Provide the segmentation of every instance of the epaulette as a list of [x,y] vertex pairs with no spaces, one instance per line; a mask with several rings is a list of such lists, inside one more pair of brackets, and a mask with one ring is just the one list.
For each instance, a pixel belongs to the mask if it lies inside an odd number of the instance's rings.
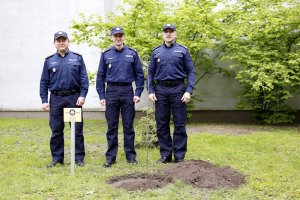
[[50,55],[44,59],[47,59],[55,55],[57,53],[53,53],[55,54]]
[[187,47],[180,44],[177,44],[180,46],[186,48],[184,49],[189,49]]
[[80,53],[74,52],[73,51],[71,52],[77,55],[82,56]]
[[156,47],[151,51],[153,51],[159,48],[160,46],[161,48],[161,45]]
[[112,47],[109,48],[102,51],[103,54],[110,50],[111,48]]
[[127,48],[131,50],[132,50],[137,53],[137,50],[130,47]]

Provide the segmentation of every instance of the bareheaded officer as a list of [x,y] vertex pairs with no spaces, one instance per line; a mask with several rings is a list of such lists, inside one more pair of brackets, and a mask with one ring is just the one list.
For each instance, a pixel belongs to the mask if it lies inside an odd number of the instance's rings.
[[[138,53],[133,49],[124,45],[125,35],[123,28],[118,26],[112,28],[111,33],[112,46],[101,54],[100,62],[97,75],[96,88],[100,99],[100,103],[102,106],[106,106],[105,114],[107,122],[108,128],[106,136],[107,137],[108,147],[106,154],[106,161],[103,166],[107,168],[110,167],[115,163],[118,149],[118,132],[119,116],[121,111],[124,136],[124,149],[128,163],[137,164],[134,140],[135,142],[135,134],[133,125],[135,114],[135,103],[140,102],[140,97],[144,87],[144,77],[141,62]],[[133,80],[135,83],[136,87],[134,93],[132,85]]]
[[[64,127],[63,108],[81,108],[85,102],[85,98],[88,92],[89,82],[85,64],[83,58],[80,54],[73,52],[69,50],[69,39],[67,33],[62,31],[59,31],[54,34],[54,45],[57,50],[57,52],[46,58],[44,64],[40,82],[40,95],[42,102],[42,107],[44,111],[50,111],[50,119],[49,124],[52,131],[52,135],[50,141],[50,147],[52,155],[52,161],[46,167],[53,167],[58,164],[64,164]],[[84,148],[83,122],[75,122],[75,163],[79,166],[84,166],[85,149]],[[48,89],[50,92],[50,100],[48,103]]]
[[[157,133],[159,144],[161,158],[156,162],[161,163],[172,162],[172,151],[173,151],[176,164],[184,160],[187,149],[187,135],[186,131],[187,113],[186,105],[190,100],[194,85],[195,77],[195,70],[189,52],[187,48],[175,42],[176,34],[176,27],[172,24],[167,24],[163,27],[162,32],[164,43],[153,50],[148,70],[149,98],[152,102],[155,102],[155,115],[157,127]],[[170,133],[170,118],[171,112],[173,115],[174,126],[173,141]]]

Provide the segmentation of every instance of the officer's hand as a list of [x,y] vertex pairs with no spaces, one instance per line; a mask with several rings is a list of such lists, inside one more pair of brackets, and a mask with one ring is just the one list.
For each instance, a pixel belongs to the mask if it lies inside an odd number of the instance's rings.
[[149,94],[149,97],[148,97],[151,102],[152,100],[153,104],[157,99],[155,95],[156,94]]
[[106,105],[106,101],[107,100],[104,99],[100,100],[100,104],[101,106],[105,106]]
[[42,106],[43,111],[49,111],[50,110],[49,103],[43,103]]
[[191,94],[189,92],[185,92],[182,98],[181,99],[182,102],[187,103],[189,102],[191,98]]
[[85,102],[85,98],[83,97],[79,97],[77,100],[76,105],[78,106],[82,106]]
[[134,103],[139,103],[140,101],[140,97],[136,96],[134,96],[133,99]]

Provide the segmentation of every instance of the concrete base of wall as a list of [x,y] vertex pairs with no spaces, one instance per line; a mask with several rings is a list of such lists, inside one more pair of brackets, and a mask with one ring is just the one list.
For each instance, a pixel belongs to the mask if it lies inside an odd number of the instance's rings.
[[[222,110],[204,110],[200,111],[191,111],[192,115],[190,122],[197,122],[220,123],[227,123],[250,124],[255,123],[255,119],[252,115],[251,111],[242,111],[238,110],[232,111],[233,110],[228,111]],[[0,118],[49,118],[49,112],[37,111],[0,111]],[[105,119],[105,115],[103,111],[83,111],[84,118],[89,119]],[[300,124],[300,110],[296,114],[295,124]],[[136,115],[137,118],[144,116],[144,112],[138,111],[137,110]]]
[[236,123],[241,124],[245,123],[248,124],[255,123],[255,118],[252,116],[250,111],[241,111],[213,110],[204,110],[200,111],[191,111],[192,116],[191,117],[190,121],[193,122],[199,122],[218,123]]

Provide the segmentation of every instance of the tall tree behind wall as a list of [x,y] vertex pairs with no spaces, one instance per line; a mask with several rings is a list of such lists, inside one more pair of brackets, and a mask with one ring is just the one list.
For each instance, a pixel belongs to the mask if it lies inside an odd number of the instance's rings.
[[228,5],[219,13],[222,20],[222,40],[226,49],[224,59],[234,59],[238,71],[237,78],[242,86],[241,99],[239,106],[240,108],[254,110],[256,118],[258,123],[285,123],[292,122],[294,118],[291,108],[287,104],[287,100],[291,98],[299,92],[300,76],[300,53],[299,49],[300,45],[300,6],[299,1],[280,1],[252,0],[248,1],[239,0],[236,4]]

